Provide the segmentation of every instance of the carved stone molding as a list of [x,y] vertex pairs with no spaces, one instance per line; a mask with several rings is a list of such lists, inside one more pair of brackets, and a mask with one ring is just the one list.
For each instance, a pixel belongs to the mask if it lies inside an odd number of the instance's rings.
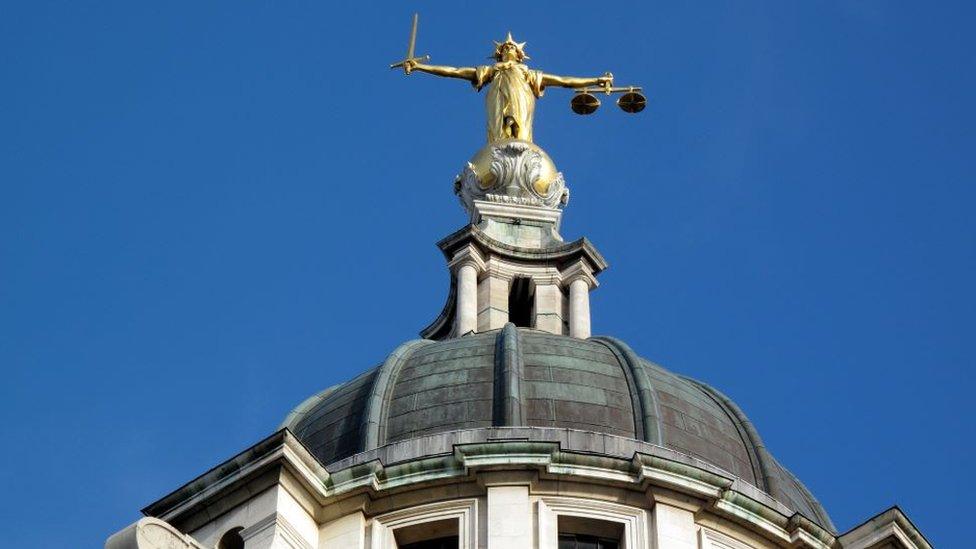
[[204,547],[188,535],[184,534],[168,523],[156,518],[147,517],[139,520],[123,530],[110,537],[105,544],[105,549],[204,549]]
[[290,523],[282,514],[275,512],[256,522],[241,532],[241,536],[245,541],[263,536],[280,537],[283,543],[294,549],[314,549],[311,544],[302,537],[295,526]]
[[647,513],[642,509],[614,503],[579,498],[546,496],[538,499],[537,506],[537,528],[538,548],[543,549],[556,549],[558,545],[558,519],[559,515],[585,518],[621,524],[624,529],[622,548],[642,548],[648,546],[649,540]]
[[478,273],[484,272],[486,268],[486,262],[482,255],[476,247],[470,244],[456,252],[448,264],[451,269],[456,270],[465,265],[472,265]]
[[557,209],[562,208],[568,203],[569,193],[562,174],[556,171],[551,159],[535,144],[514,140],[490,145],[475,156],[474,163],[469,162],[455,180],[454,190],[467,212],[474,212],[474,200]]
[[580,260],[564,268],[561,272],[561,277],[567,286],[575,280],[580,279],[585,281],[591,290],[598,286],[598,282],[591,267],[584,261]]
[[478,501],[474,499],[461,499],[422,505],[389,513],[373,518],[369,528],[370,538],[369,549],[395,549],[397,545],[394,539],[395,529],[421,524],[449,520],[457,520],[459,549],[476,549],[478,530]]

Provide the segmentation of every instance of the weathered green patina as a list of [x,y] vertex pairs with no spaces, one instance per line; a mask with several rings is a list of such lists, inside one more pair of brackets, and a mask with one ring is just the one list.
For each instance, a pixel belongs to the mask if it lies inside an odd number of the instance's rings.
[[630,460],[629,452],[601,446],[592,449],[585,433],[612,435],[666,448],[728,472],[830,530],[834,529],[826,512],[808,490],[767,451],[755,428],[732,401],[706,384],[674,374],[636,355],[623,341],[603,336],[585,340],[508,325],[503,329],[439,341],[419,340],[399,346],[382,365],[348,382],[312,397],[291,413],[282,426],[290,429],[326,467],[359,453],[392,447],[385,461],[418,460],[435,459],[436,447],[414,448],[421,437],[495,427],[531,427],[570,430],[587,452]]

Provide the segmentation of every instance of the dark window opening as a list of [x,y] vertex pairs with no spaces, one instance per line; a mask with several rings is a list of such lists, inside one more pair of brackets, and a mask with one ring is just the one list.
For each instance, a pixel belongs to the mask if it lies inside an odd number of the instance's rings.
[[619,541],[614,539],[604,538],[582,534],[560,534],[559,537],[558,549],[619,549]]
[[558,549],[620,549],[624,531],[623,523],[571,516],[558,516]]
[[427,522],[401,528],[395,530],[394,535],[398,549],[459,549],[459,521],[455,519]]
[[217,545],[217,549],[244,549],[244,541],[241,535],[242,527],[237,527],[225,533],[220,539]]
[[457,536],[448,537],[423,541],[407,544],[399,545],[398,549],[458,549],[459,545],[458,538]]
[[533,327],[534,313],[534,299],[535,289],[534,284],[530,278],[516,277],[512,280],[509,292],[509,321],[519,327],[524,327],[529,328]]

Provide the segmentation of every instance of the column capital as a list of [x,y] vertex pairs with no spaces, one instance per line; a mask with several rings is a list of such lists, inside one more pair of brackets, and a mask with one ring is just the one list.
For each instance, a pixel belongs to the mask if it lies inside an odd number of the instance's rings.
[[486,267],[486,263],[484,258],[480,251],[472,244],[468,244],[455,252],[448,264],[452,270],[460,269],[462,266],[469,265],[473,266],[479,274],[485,271]]
[[579,260],[569,265],[562,270],[560,274],[563,282],[568,286],[577,280],[584,280],[591,290],[597,287],[598,283],[591,267],[584,260]]

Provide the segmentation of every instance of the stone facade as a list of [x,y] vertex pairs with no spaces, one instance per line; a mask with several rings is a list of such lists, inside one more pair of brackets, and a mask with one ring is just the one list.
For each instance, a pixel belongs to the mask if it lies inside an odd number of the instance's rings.
[[289,431],[284,429],[143,510],[148,517],[110,538],[108,549],[215,548],[225,534],[239,532],[245,548],[392,549],[433,536],[455,538],[458,548],[555,549],[560,535],[573,534],[612,536],[618,547],[691,549],[728,548],[857,548],[882,547],[927,548],[931,546],[896,507],[839,537],[719,469],[654,446],[635,452],[630,460],[601,457],[613,440],[595,434],[568,431],[558,435],[564,443],[532,441],[527,428],[503,428],[452,435],[458,440],[450,453],[416,459],[425,453],[423,439],[386,448],[384,459],[362,454],[324,468]]
[[439,341],[419,340],[402,344],[379,366],[344,384],[316,394],[289,414],[278,432],[142,510],[147,517],[108,539],[109,549],[232,547],[221,541],[231,536],[246,548],[422,548],[423,541],[450,539],[458,548],[556,548],[562,536],[614,543],[607,547],[717,549],[931,547],[899,509],[892,508],[847,533],[838,535],[825,511],[802,485],[767,453],[757,433],[735,404],[707,385],[675,375],[635,355],[626,344],[612,338],[580,339],[507,325],[502,329]]
[[586,238],[564,243],[558,229],[570,193],[551,159],[536,144],[507,139],[481,149],[455,181],[455,189],[472,223],[438,242],[452,275],[448,298],[440,315],[414,340],[400,345],[378,366],[349,381],[316,394],[291,411],[280,430],[142,510],[146,517],[107,539],[106,549],[400,549],[555,549],[574,544],[611,549],[735,549],[788,548],[831,549],[930,548],[929,544],[898,508],[889,509],[847,533],[838,534],[823,507],[803,484],[769,454],[756,430],[735,403],[711,386],[670,372],[636,355],[626,344],[612,337],[592,337],[589,296],[607,262]]

